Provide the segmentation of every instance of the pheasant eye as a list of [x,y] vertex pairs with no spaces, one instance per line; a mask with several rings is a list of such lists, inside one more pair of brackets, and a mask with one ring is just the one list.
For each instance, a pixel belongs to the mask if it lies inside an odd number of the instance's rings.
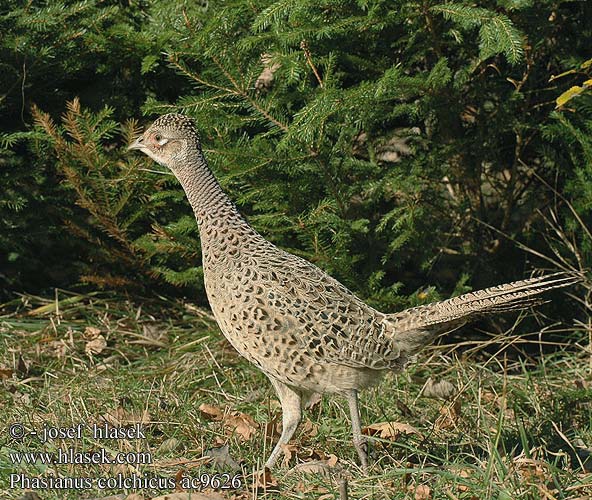
[[167,138],[162,136],[162,135],[158,133],[154,135],[154,139],[159,146],[164,146],[168,141],[168,139]]

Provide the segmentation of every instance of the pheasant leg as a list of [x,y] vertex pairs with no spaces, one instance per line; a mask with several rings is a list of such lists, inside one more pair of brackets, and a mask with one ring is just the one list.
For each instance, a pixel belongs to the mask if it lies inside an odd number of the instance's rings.
[[279,397],[282,409],[282,433],[277,443],[267,461],[265,466],[271,469],[275,464],[278,458],[284,453],[283,446],[287,444],[292,437],[298,426],[301,420],[302,414],[302,398],[300,394],[288,386],[270,377],[270,379]]
[[360,462],[365,470],[368,466],[367,443],[366,437],[362,435],[358,399],[358,394],[357,390],[353,389],[345,395],[347,399],[350,411],[353,438],[353,442],[359,456]]

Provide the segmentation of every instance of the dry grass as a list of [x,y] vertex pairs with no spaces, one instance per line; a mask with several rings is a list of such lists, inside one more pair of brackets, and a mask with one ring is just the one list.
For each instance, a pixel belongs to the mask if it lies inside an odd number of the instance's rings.
[[[24,491],[9,488],[10,473],[59,477],[111,477],[121,473],[174,478],[227,471],[234,475],[238,464],[245,488],[220,492],[226,498],[339,499],[339,482],[347,478],[349,499],[591,498],[592,492],[588,446],[592,445],[592,381],[588,351],[577,343],[572,331],[570,345],[553,347],[554,352],[533,360],[528,353],[549,348],[543,340],[552,334],[525,336],[509,331],[505,338],[454,347],[442,346],[426,351],[407,373],[387,377],[379,387],[362,395],[362,416],[364,424],[394,422],[396,426],[382,425],[372,441],[373,465],[367,476],[359,470],[350,437],[347,411],[340,398],[325,398],[311,409],[290,447],[291,460],[263,480],[254,473],[264,461],[277,430],[280,409],[266,378],[237,355],[221,336],[206,312],[180,302],[145,302],[141,305],[113,296],[67,294],[61,290],[53,299],[25,296],[4,306],[0,322],[0,498],[19,499]],[[150,452],[153,462],[148,465],[14,465],[10,454],[21,451],[57,452],[59,448],[82,452],[105,448],[109,452]],[[48,426],[63,427],[106,422],[118,425],[141,423],[147,439],[98,440],[85,431],[82,439],[61,439],[43,443],[30,436],[21,441],[8,438],[10,424],[21,421],[27,431]],[[92,498],[131,492],[119,489],[103,490],[37,490],[42,500]],[[447,400],[424,396],[429,379],[450,381],[457,388]],[[315,473],[291,470],[295,465],[321,459],[321,465],[306,466]],[[218,450],[222,465],[206,457],[212,449]],[[145,499],[171,491],[139,491]],[[228,444],[228,455],[221,447]]]

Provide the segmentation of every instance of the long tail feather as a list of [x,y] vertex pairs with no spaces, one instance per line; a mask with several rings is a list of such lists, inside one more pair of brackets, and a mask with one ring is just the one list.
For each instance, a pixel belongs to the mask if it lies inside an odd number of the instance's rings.
[[427,333],[437,334],[449,329],[453,329],[479,316],[524,308],[534,305],[543,300],[539,295],[554,289],[566,287],[578,283],[582,278],[576,274],[564,273],[556,273],[543,276],[505,284],[469,293],[443,301],[413,308],[394,314],[389,317],[395,324],[395,329],[399,332],[414,330],[423,330]]

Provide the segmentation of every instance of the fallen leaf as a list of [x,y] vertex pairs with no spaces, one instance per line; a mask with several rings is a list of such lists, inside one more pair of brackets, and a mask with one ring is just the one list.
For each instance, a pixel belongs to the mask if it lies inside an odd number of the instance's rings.
[[14,373],[15,372],[11,369],[3,366],[0,366],[0,379],[4,379],[11,378]]
[[19,376],[24,377],[29,373],[29,367],[22,356],[23,355],[19,355],[16,367],[16,372]]
[[282,418],[281,413],[275,413],[271,420],[267,421],[264,425],[264,433],[266,440],[274,443],[281,434],[282,428]]
[[395,422],[383,422],[379,423],[371,424],[361,429],[363,434],[370,436],[377,436],[383,439],[388,439],[395,441],[400,434],[416,434],[421,437],[421,433],[411,425],[405,423]]
[[225,445],[228,441],[227,438],[224,437],[220,435],[216,434],[214,437],[214,439],[213,444],[217,446],[215,447],[220,447]]
[[218,421],[222,420],[224,415],[224,411],[220,408],[216,406],[204,403],[198,408],[204,418],[211,420]]
[[484,402],[489,403],[496,402],[500,399],[498,395],[491,391],[487,390],[483,390],[481,393],[481,400]]
[[291,444],[284,444],[286,445],[282,445],[282,448],[284,453],[282,462],[282,466],[284,467],[288,467],[290,462],[292,458],[296,456],[298,449],[297,445]]
[[277,488],[278,484],[277,480],[273,477],[269,468],[265,467],[263,472],[256,475],[254,485],[253,485],[256,489],[261,488],[268,489],[273,488]]
[[307,419],[304,423],[301,428],[301,434],[305,435],[308,437],[313,438],[317,436],[318,434],[318,425],[314,423],[309,419]]
[[26,393],[22,393],[18,391],[14,391],[16,392],[12,393],[13,400],[16,405],[20,405],[23,407],[28,407],[31,403],[31,399],[30,395]]
[[205,454],[205,456],[211,458],[216,469],[231,469],[232,471],[236,471],[242,469],[239,463],[230,456],[228,443],[220,447],[209,449]]
[[573,381],[577,389],[588,389],[590,385],[588,381],[584,379],[577,379]]
[[94,339],[98,337],[101,333],[101,331],[99,328],[91,326],[87,326],[84,331],[83,335],[85,339],[89,341]]
[[183,469],[179,469],[175,475],[175,490],[178,491],[182,491],[184,490],[182,486],[181,485],[183,478],[184,474],[184,470]]
[[252,500],[252,493],[250,492],[244,491],[238,493],[236,492],[232,493],[228,500]]
[[331,454],[328,455],[322,451],[311,448],[302,448],[295,444],[288,444],[282,446],[284,453],[282,465],[287,468],[292,460],[294,459],[299,462],[309,463],[314,462],[322,462],[328,464],[331,468],[337,463],[338,459],[335,455]]
[[288,474],[295,473],[312,474],[316,474],[324,476],[330,476],[333,471],[337,470],[335,466],[338,460],[335,455],[330,455],[330,458],[327,460],[320,460],[302,463],[298,464],[288,471]]
[[240,412],[234,412],[223,417],[223,425],[227,432],[227,433],[239,435],[243,441],[248,441],[259,431],[259,426],[255,420],[250,415]]
[[154,340],[160,340],[164,337],[164,333],[161,328],[158,324],[151,323],[151,324],[142,324],[143,335],[147,338]]
[[338,461],[338,457],[336,455],[332,454],[330,454],[328,459],[326,461],[327,465],[328,465],[331,467],[335,467]]
[[[293,490],[299,493],[317,493],[315,494],[324,493],[328,493],[329,490],[325,487],[315,484],[309,480],[305,481],[299,480],[293,488]],[[309,498],[309,496],[305,496],[307,497],[302,498]]]
[[410,417],[414,414],[412,410],[404,403],[400,400],[397,400],[396,403],[397,409],[401,412],[402,416],[406,417]]
[[64,340],[59,340],[55,340],[50,342],[45,346],[44,351],[48,353],[49,355],[58,359],[62,359],[65,358],[68,348]]
[[514,466],[522,477],[523,482],[531,484],[544,484],[552,477],[548,469],[548,464],[539,460],[524,457],[523,455],[514,459],[513,464]]
[[250,415],[237,411],[229,413],[225,413],[222,409],[216,406],[204,403],[198,407],[203,417],[209,420],[222,422],[226,434],[231,435],[236,434],[244,441],[250,440],[259,430],[259,424]]
[[428,485],[417,485],[414,490],[414,499],[417,500],[429,500],[431,497],[431,491]]
[[[469,479],[472,475],[472,470],[470,469],[462,469],[458,472],[458,476],[464,479]],[[469,486],[465,484],[457,484],[457,489],[462,492],[465,492],[470,490]]]
[[104,350],[107,345],[107,343],[103,335],[99,335],[99,336],[92,340],[88,342],[85,347],[85,352],[88,356],[99,354]]
[[298,449],[297,457],[301,461],[309,461],[328,460],[330,456],[322,451],[312,448],[307,448],[305,449]]
[[461,401],[457,399],[454,403],[445,405],[440,408],[440,416],[436,419],[435,426],[436,430],[443,430],[452,428],[456,427],[460,417],[461,413]]
[[116,427],[139,423],[140,424],[148,424],[151,420],[151,415],[146,409],[141,412],[134,412],[126,410],[120,406],[115,409],[110,411],[102,416],[100,420],[99,425],[104,421]]
[[181,443],[178,439],[172,437],[163,441],[158,448],[157,451],[158,454],[165,454],[170,453],[176,450],[180,447]]

